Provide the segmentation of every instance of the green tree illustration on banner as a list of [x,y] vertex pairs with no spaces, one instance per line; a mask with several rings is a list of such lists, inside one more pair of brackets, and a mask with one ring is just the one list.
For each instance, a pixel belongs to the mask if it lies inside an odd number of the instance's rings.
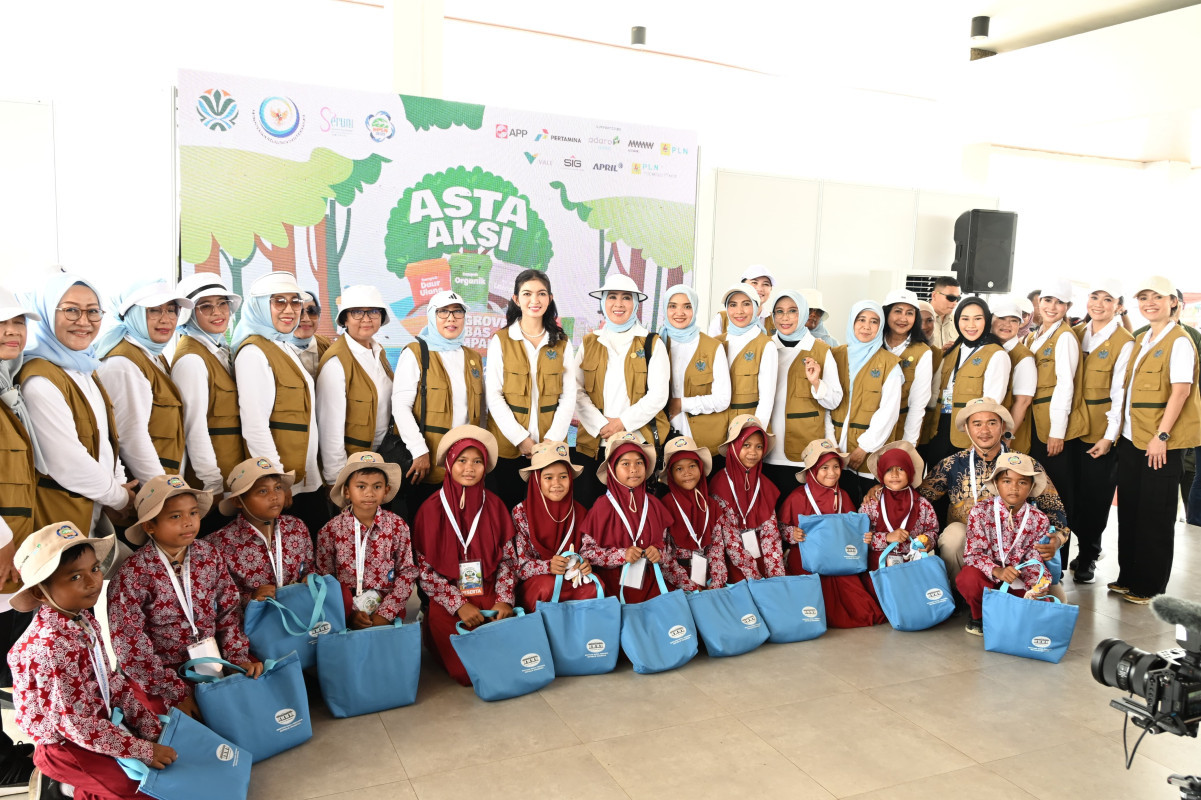
[[[648,258],[660,267],[654,278],[653,301],[651,307],[650,329],[657,330],[661,291],[682,281],[694,268],[695,205],[643,197],[611,197],[576,202],[569,199],[566,187],[560,180],[549,185],[559,192],[562,205],[599,233],[598,262],[598,285],[603,285],[606,275],[614,264],[621,273],[630,277],[646,292],[646,267]],[[617,245],[620,241],[631,247],[627,263],[623,263]]]
[[476,131],[481,127],[485,106],[441,100],[432,98],[401,94],[400,98],[404,107],[406,118],[415,130],[429,130],[434,127],[446,130],[455,125],[460,125]]

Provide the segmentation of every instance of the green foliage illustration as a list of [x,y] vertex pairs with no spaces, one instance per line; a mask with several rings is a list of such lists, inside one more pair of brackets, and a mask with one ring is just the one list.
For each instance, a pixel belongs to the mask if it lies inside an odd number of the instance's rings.
[[464,126],[472,130],[477,130],[481,127],[485,106],[403,94],[399,96],[403,104],[406,118],[415,130],[429,130],[434,127],[446,130],[456,125]]

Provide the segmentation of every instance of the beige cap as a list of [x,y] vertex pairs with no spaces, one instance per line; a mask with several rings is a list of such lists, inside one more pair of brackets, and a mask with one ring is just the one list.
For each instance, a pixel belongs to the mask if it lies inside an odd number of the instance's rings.
[[911,474],[910,488],[916,488],[921,485],[924,476],[925,468],[924,461],[912,444],[905,440],[898,440],[893,442],[887,443],[877,450],[869,455],[866,461],[866,468],[872,475],[876,475],[879,458],[885,453],[891,450],[902,450],[909,456],[913,467]]
[[615,270],[607,275],[603,285],[600,289],[589,292],[589,296],[602,300],[608,292],[629,292],[641,303],[649,297],[641,291],[633,279]]
[[169,498],[184,494],[190,494],[196,497],[202,518],[212,506],[212,496],[210,492],[191,487],[178,475],[159,475],[146,482],[136,495],[135,504],[138,515],[138,522],[126,530],[126,536],[130,543],[140,545],[147,541],[147,535],[143,527],[144,523],[153,519],[158,515]]
[[285,472],[266,458],[249,458],[235,466],[226,479],[227,490],[219,505],[219,511],[226,516],[232,516],[238,513],[239,507],[234,503],[234,499],[250,490],[258,479],[269,476],[279,476],[285,489],[290,489],[296,479],[294,471]]
[[1038,497],[1046,490],[1047,480],[1046,474],[1037,468],[1036,462],[1028,455],[1015,452],[1005,452],[998,457],[991,476],[984,486],[993,496],[998,496],[996,480],[1003,471],[1013,471],[1023,476],[1032,477],[1034,482],[1029,497]]
[[744,414],[735,417],[729,422],[726,440],[718,446],[719,455],[727,456],[728,445],[732,443],[746,427],[756,427],[763,431],[765,438],[765,454],[771,451],[775,438],[774,434],[768,433],[765,426],[754,415]]
[[963,408],[958,411],[955,418],[956,429],[961,432],[966,432],[967,422],[971,416],[978,413],[987,412],[997,415],[1002,421],[1005,427],[1005,431],[1010,433],[1014,432],[1014,421],[1009,410],[991,398],[985,397],[979,397],[968,401]]
[[707,447],[698,447],[696,443],[690,436],[680,436],[669,439],[664,448],[664,463],[659,475],[659,481],[665,484],[669,483],[667,467],[673,455],[680,452],[691,452],[696,454],[700,460],[703,468],[704,475],[708,476],[712,471],[712,459],[711,454]]
[[654,472],[657,460],[654,447],[646,441],[640,432],[620,431],[605,441],[605,461],[600,464],[597,469],[597,476],[602,483],[607,485],[607,467],[609,455],[618,445],[627,442],[632,442],[636,444],[642,449],[647,465],[646,475],[650,477]]
[[399,465],[385,461],[377,452],[363,451],[348,456],[346,463],[340,471],[334,483],[330,493],[331,499],[340,508],[345,508],[348,501],[344,494],[343,489],[345,483],[354,472],[366,469],[378,469],[385,473],[388,485],[388,490],[383,502],[388,503],[394,499],[400,487],[403,476],[403,472]]
[[1112,276],[1093,277],[1087,284],[1087,295],[1100,291],[1109,294],[1115,301],[1122,297],[1122,283],[1120,279]]
[[59,566],[62,553],[69,548],[85,543],[92,546],[99,561],[103,562],[115,546],[116,540],[114,536],[88,538],[69,522],[57,522],[32,533],[22,543],[15,555],[13,563],[19,572],[24,587],[9,598],[9,603],[14,610],[21,612],[33,611],[42,602],[32,595],[32,589],[50,578]]
[[529,466],[519,469],[519,474],[524,481],[528,481],[530,474],[557,462],[565,462],[572,471],[574,477],[578,477],[584,468],[571,462],[569,448],[565,442],[551,441],[543,441],[534,445],[530,458],[531,462]]
[[1138,281],[1132,282],[1132,285],[1137,287],[1131,293],[1131,297],[1135,297],[1144,290],[1150,290],[1162,296],[1175,296],[1176,292],[1176,288],[1172,281],[1165,277],[1156,275],[1148,277]]
[[497,464],[498,448],[497,440],[493,434],[485,429],[474,425],[463,425],[454,428],[444,435],[440,442],[436,453],[435,466],[445,466],[443,462],[451,446],[455,443],[464,439],[475,439],[484,445],[487,451],[486,456],[487,461],[486,472],[491,472]]
[[807,479],[807,474],[826,453],[834,453],[840,461],[841,466],[845,469],[850,454],[838,451],[836,443],[829,439],[818,439],[809,443],[802,453],[802,469],[796,473],[797,480],[801,483],[805,483]]

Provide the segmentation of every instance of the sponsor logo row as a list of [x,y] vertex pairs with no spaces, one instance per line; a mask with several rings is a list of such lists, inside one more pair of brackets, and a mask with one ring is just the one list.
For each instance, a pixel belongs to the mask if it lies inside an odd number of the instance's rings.
[[659,177],[677,177],[677,173],[665,171],[660,164],[641,162],[592,162],[586,167],[583,159],[575,155],[561,157],[540,153],[525,151],[524,156],[530,165],[559,168],[570,171],[590,171],[603,173],[643,175]]
[[[254,125],[265,139],[279,143],[291,143],[306,129],[306,114],[291,97],[279,95],[262,98],[249,112]],[[316,126],[320,133],[334,135],[351,135],[357,132],[367,134],[374,142],[382,142],[393,137],[396,131],[391,114],[383,109],[367,115],[361,120],[350,117],[329,106],[323,106],[317,112]],[[196,98],[195,110],[202,125],[210,131],[223,132],[231,130],[242,121],[243,109],[233,95],[223,89],[207,89]]]
[[628,139],[624,140],[618,135],[585,136],[575,135],[561,135],[544,128],[535,130],[498,123],[494,127],[494,136],[498,139],[510,139],[540,143],[557,142],[561,143],[598,145],[608,148],[625,146],[630,152],[653,151],[662,156],[676,156],[689,155],[689,148],[667,142],[657,142],[649,140]]

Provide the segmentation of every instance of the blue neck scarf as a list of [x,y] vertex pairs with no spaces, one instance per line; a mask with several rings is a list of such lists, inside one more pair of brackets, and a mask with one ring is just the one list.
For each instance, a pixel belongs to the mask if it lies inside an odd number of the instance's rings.
[[[676,342],[684,343],[693,341],[698,337],[700,332],[697,323],[696,311],[699,305],[699,296],[692,288],[681,284],[669,288],[666,293],[667,303],[674,295],[684,294],[693,307],[693,318],[689,325],[683,328],[675,327],[667,320],[660,331],[660,337]],[[664,304],[664,318],[666,321],[666,303]]]
[[798,322],[796,330],[791,334],[784,334],[777,324],[776,333],[781,340],[789,342],[800,342],[808,332],[805,324],[809,315],[809,305],[799,292],[785,290],[778,295],[774,302],[772,310],[774,315],[775,305],[785,298],[793,299],[798,309]]
[[[95,344],[97,355],[103,358],[127,336],[148,351],[157,356],[161,354],[166,347],[166,343],[156,343],[150,338],[146,311],[146,307],[135,303],[120,317],[114,314],[107,318],[105,327]],[[113,305],[119,308],[132,293],[150,284],[162,282],[156,279],[136,281],[122,293],[113,299]]]
[[231,345],[231,349],[236,352],[240,345],[249,337],[253,335],[258,335],[273,341],[286,342],[291,339],[291,332],[282,333],[276,330],[271,319],[271,295],[260,295],[247,297],[242,308],[240,320],[234,330]]
[[[858,373],[881,347],[883,340],[883,327],[884,315],[882,307],[874,301],[860,301],[852,306],[848,319],[846,331],[848,358],[848,397],[853,391],[854,382]],[[867,342],[862,342],[855,336],[855,321],[859,314],[864,310],[869,310],[877,314],[881,323],[874,338]]]
[[213,334],[203,330],[197,322],[194,311],[185,324],[178,326],[177,330],[180,334],[192,337],[202,341],[206,341],[218,348],[229,350],[229,345],[224,334]]
[[447,339],[437,331],[436,314],[439,309],[429,306],[427,310],[427,324],[418,335],[425,340],[430,350],[436,352],[448,352],[462,347],[466,328],[466,317],[464,317],[462,326],[457,336],[453,339]]
[[740,335],[755,331],[762,331],[759,318],[760,302],[756,290],[749,286],[744,290],[740,289],[738,292],[728,291],[723,299],[723,309],[730,297],[737,293],[742,293],[750,299],[753,305],[753,310],[750,323],[744,327],[736,326],[727,314],[727,335]]
[[623,323],[618,324],[610,319],[604,309],[604,300],[601,301],[601,310],[605,320],[604,329],[612,333],[623,333],[631,329],[634,325],[638,323],[637,314],[640,302],[636,296],[632,298],[633,307],[627,320]]
[[91,290],[99,300],[100,294],[92,284],[77,276],[69,274],[55,274],[46,283],[33,297],[34,310],[42,316],[41,321],[30,323],[32,345],[25,352],[26,362],[36,358],[42,358],[64,369],[76,370],[85,374],[92,374],[100,364],[94,344],[81,351],[71,350],[56,337],[54,330],[57,309],[63,296],[72,285],[79,284]]

